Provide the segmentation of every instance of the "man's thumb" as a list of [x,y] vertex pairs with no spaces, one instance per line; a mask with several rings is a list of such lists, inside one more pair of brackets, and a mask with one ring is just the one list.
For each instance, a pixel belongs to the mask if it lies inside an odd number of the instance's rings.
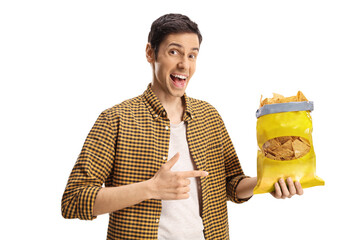
[[163,165],[166,166],[166,169],[170,170],[175,164],[178,160],[180,155],[179,152],[177,153],[169,160]]

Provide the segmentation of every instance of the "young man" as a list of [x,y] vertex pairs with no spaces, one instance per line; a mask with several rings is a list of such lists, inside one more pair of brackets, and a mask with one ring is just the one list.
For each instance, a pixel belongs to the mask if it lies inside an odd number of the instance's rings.
[[[179,14],[167,14],[156,20],[152,25],[146,49],[146,57],[153,70],[153,81],[142,95],[123,102],[102,112],[89,134],[69,178],[62,200],[62,213],[65,218],[77,218],[91,220],[100,214],[110,213],[108,232],[108,239],[198,239],[229,239],[226,201],[230,200],[236,203],[246,202],[252,195],[256,182],[256,178],[251,178],[244,175],[234,148],[220,115],[209,103],[186,96],[185,91],[194,72],[202,38],[196,24],[187,17]],[[277,198],[284,198],[303,193],[300,184],[287,178],[288,187],[283,180],[275,184],[276,191],[272,194]]]

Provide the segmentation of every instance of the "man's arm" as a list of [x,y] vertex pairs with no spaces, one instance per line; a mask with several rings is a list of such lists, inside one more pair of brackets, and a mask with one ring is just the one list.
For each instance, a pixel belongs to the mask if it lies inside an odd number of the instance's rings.
[[249,198],[253,195],[253,191],[257,183],[257,177],[252,177],[250,178],[245,178],[240,181],[236,188],[236,194],[237,198],[241,199],[245,199]]
[[[287,181],[287,185],[283,179],[281,179],[275,183],[275,191],[271,193],[274,197],[279,199],[290,198],[296,194],[301,195],[303,194],[303,190],[300,183],[297,181],[293,182],[291,178],[287,178],[286,183]],[[251,178],[246,178],[241,180],[238,185],[236,189],[236,196],[240,199],[245,199],[250,197],[253,195],[253,191],[257,183],[257,177],[253,177]]]
[[90,220],[94,219],[93,212],[93,206],[97,195],[100,190],[102,185],[105,181],[111,172],[115,153],[115,136],[111,120],[106,111],[101,113],[88,135],[74,167],[69,177],[62,199],[61,209],[64,218],[77,218],[85,220]]
[[93,209],[93,216],[97,216],[105,213],[109,213],[134,205],[151,198],[150,186],[150,182],[148,179],[147,181],[116,187],[105,187],[100,190],[97,195],[95,201]]
[[189,198],[189,194],[190,188],[189,189],[190,180],[186,178],[195,177],[203,177],[207,176],[207,172],[198,170],[192,171],[177,171],[175,172],[171,171],[172,166],[179,160],[179,154],[177,154],[164,164],[154,176],[154,177],[146,181],[117,187],[102,188],[99,192],[95,200],[93,214],[94,216],[119,210],[139,203],[145,200],[150,199],[176,200]]
[[[241,167],[239,160],[232,142],[226,128],[224,123],[219,113],[213,108],[214,113],[217,118],[217,126],[219,129],[220,143],[222,147],[222,153],[223,161],[225,168],[226,185],[226,189],[227,199],[233,202],[237,203],[241,203],[245,202],[250,198],[238,198],[237,187],[243,186],[247,189],[249,188],[248,184],[248,180],[249,177],[245,175]],[[251,195],[247,193],[243,194],[241,192],[240,196],[247,195]],[[245,182],[242,181],[246,180]],[[239,183],[243,182],[242,184]]]

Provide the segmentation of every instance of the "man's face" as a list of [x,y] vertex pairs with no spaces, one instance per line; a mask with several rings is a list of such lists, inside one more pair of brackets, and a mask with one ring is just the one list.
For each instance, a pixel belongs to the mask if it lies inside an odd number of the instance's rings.
[[168,97],[182,97],[184,94],[189,81],[194,73],[196,68],[196,61],[199,50],[199,42],[197,34],[193,33],[178,33],[167,35],[160,45],[156,61],[155,59],[155,55],[149,43],[147,47],[147,58],[150,63],[152,63],[153,69],[153,82],[152,87],[154,91],[162,94]]

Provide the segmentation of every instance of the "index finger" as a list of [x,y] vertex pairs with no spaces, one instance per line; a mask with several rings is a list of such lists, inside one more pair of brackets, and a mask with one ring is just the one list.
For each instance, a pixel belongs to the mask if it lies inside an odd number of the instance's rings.
[[181,177],[185,178],[198,177],[206,177],[209,173],[205,171],[199,170],[196,170],[192,171],[181,171],[178,173]]

